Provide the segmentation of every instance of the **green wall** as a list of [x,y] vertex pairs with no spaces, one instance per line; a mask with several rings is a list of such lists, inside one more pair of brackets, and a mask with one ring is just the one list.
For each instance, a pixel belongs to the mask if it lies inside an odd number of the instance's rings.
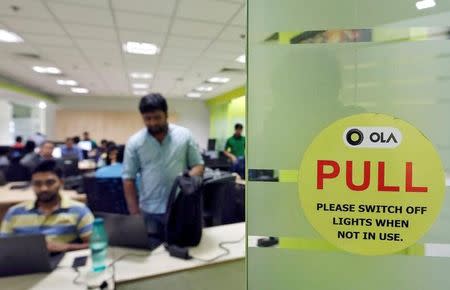
[[217,150],[223,150],[227,138],[233,134],[234,130],[234,125],[237,123],[241,123],[245,126],[245,109],[246,102],[245,91],[243,87],[241,87],[226,93],[208,101],[207,103],[210,111],[210,138],[217,138],[216,147]]

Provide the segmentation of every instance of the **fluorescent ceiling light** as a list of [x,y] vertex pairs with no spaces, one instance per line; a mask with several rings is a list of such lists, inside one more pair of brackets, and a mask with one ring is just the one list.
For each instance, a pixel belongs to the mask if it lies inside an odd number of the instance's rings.
[[200,98],[201,96],[201,94],[199,93],[191,92],[185,95],[188,97],[191,98]]
[[146,73],[132,72],[134,73],[130,73],[130,77],[136,79],[150,79],[154,76],[150,73]]
[[434,0],[424,0],[416,2],[416,6],[418,10],[420,10],[434,7],[436,4]]
[[76,88],[71,88],[71,91],[75,93],[82,94],[86,94],[90,91],[88,89],[79,87],[74,87]]
[[18,35],[12,32],[6,30],[0,29],[0,42],[15,43],[23,42],[24,40]]
[[39,101],[38,107],[43,110],[47,108],[47,104],[45,102],[41,101],[40,103]]
[[142,90],[137,90],[133,91],[133,94],[139,96],[147,95],[148,93],[148,91]]
[[240,56],[236,59],[237,62],[242,63],[246,63],[246,58],[245,54]]
[[76,81],[72,80],[65,80],[59,79],[56,81],[58,85],[67,86],[76,86],[79,84]]
[[159,47],[158,47],[154,44],[150,43],[140,42],[129,41],[122,45],[124,50],[125,51],[132,54],[136,54],[153,55],[158,54],[160,51]]
[[132,86],[134,89],[148,89],[149,87],[149,85],[144,83],[133,83]]
[[226,83],[230,81],[230,78],[222,77],[213,77],[209,79],[208,78],[208,82],[213,83],[219,83],[221,84]]
[[35,72],[47,74],[61,74],[61,70],[55,67],[47,67],[37,66],[33,66],[33,68],[32,68]]
[[197,87],[195,90],[199,92],[209,92],[213,91],[214,88],[211,86],[199,86],[201,87]]

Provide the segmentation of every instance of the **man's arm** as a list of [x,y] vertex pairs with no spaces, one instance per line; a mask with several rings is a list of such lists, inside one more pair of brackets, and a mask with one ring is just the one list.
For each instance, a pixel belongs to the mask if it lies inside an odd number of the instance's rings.
[[202,164],[194,166],[189,172],[189,175],[192,176],[203,176],[204,170],[204,165],[200,165]]
[[130,214],[133,215],[140,214],[139,204],[137,196],[137,191],[135,183],[136,178],[138,171],[140,167],[139,163],[139,159],[136,152],[133,148],[129,141],[125,148],[123,173],[122,173],[124,193],[127,204],[128,209]]
[[138,203],[136,186],[135,184],[135,180],[133,179],[124,179],[123,181],[125,198],[126,200],[129,212],[132,215],[140,214],[139,203]]
[[57,242],[47,241],[47,248],[49,252],[65,252],[69,251],[85,249],[89,247],[89,237],[85,238],[83,238],[83,243],[79,244],[73,244]]
[[225,156],[229,158],[233,163],[236,163],[237,161],[237,157],[233,154],[230,152],[226,150],[223,151],[223,152]]

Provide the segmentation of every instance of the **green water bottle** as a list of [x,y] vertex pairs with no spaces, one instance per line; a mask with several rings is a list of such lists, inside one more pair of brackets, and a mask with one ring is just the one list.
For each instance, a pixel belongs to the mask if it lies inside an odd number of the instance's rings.
[[96,218],[94,221],[92,233],[90,240],[90,244],[92,263],[92,270],[95,272],[99,272],[103,271],[106,267],[106,263],[108,244],[108,237],[104,226],[104,222],[102,218]]

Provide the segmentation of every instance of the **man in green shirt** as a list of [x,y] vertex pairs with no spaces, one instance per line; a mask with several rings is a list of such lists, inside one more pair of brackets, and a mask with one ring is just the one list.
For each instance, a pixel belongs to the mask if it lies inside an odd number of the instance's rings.
[[245,178],[245,138],[242,134],[243,129],[243,125],[238,122],[235,126],[235,131],[234,135],[227,140],[224,153],[232,162],[232,166],[231,171],[238,173],[242,178]]

